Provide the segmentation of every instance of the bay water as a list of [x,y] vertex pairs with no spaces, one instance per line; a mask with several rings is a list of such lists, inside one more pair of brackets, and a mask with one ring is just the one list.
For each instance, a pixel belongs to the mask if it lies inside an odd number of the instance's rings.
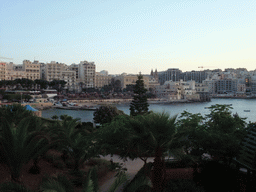
[[[247,124],[249,121],[254,122],[256,121],[256,99],[233,99],[213,99],[209,102],[182,103],[168,104],[150,104],[149,109],[156,112],[162,112],[164,111],[168,113],[172,116],[178,114],[178,117],[183,111],[187,111],[191,113],[201,113],[203,116],[210,113],[210,110],[206,108],[216,104],[226,104],[231,105],[232,109],[231,110],[233,114],[237,113],[241,117],[246,118]],[[52,109],[42,110],[42,117],[46,118],[50,118],[55,115],[59,116],[62,115],[68,115],[74,118],[80,118],[82,122],[93,122],[93,115],[94,111],[78,110],[72,110]],[[129,104],[114,104],[118,109],[123,111],[127,114],[130,114]]]

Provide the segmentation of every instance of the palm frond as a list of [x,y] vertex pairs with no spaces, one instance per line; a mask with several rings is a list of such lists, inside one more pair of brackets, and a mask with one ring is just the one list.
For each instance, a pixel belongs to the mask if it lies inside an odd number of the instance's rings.
[[48,191],[65,192],[72,192],[74,191],[74,187],[71,181],[65,176],[60,174],[56,177],[51,177],[47,176],[43,178],[43,181],[40,187],[40,191],[41,190],[44,192]]
[[92,169],[89,170],[84,183],[83,184],[83,192],[94,192],[94,185],[92,179],[91,180]]
[[149,177],[145,176],[141,176],[139,177],[138,177],[128,184],[130,185],[126,185],[123,191],[124,192],[135,192],[139,189],[143,187],[146,187],[147,186],[151,188],[152,186],[152,184]]
[[128,181],[127,175],[123,172],[119,172],[121,173],[117,174],[117,176],[114,182],[110,187],[108,191],[109,192],[113,192],[120,186],[127,181]]

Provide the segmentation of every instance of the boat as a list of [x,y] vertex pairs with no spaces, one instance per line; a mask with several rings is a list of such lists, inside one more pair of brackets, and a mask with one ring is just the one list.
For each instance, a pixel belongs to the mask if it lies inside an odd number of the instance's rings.
[[244,112],[250,112],[250,110],[244,110]]
[[53,107],[57,109],[68,110],[85,110],[92,111],[96,111],[96,108],[95,107],[81,106],[55,106]]

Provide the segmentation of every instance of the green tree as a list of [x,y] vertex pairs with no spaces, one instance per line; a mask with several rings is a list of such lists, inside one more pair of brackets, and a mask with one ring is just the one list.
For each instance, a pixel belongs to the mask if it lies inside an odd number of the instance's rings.
[[54,89],[55,89],[59,92],[61,92],[64,88],[67,82],[63,80],[54,80],[50,82],[49,81],[49,86],[53,88]]
[[183,142],[183,148],[186,154],[191,155],[197,158],[201,158],[201,155],[206,152],[203,148],[202,144],[203,144],[202,140],[205,136],[207,134],[206,132],[205,123],[205,119],[200,113],[194,114],[185,111],[183,112],[182,112],[180,117],[176,124],[179,131],[185,133],[186,137],[186,138]]
[[68,154],[73,158],[75,163],[74,167],[74,171],[78,171],[79,170],[79,166],[83,163],[88,159],[97,155],[98,155],[97,152],[94,147],[94,144],[91,138],[90,133],[90,132],[84,129],[76,129],[77,125],[81,123],[76,119],[64,119],[64,120],[60,122],[56,122],[56,123],[52,129],[57,130],[54,132],[62,141],[57,148],[63,152],[62,158],[63,156],[65,161]]
[[[16,125],[24,118],[31,116],[35,116],[33,112],[28,110],[26,110],[26,107],[21,105],[22,104],[15,104],[11,105],[1,105],[0,108],[0,117],[2,117],[6,119],[9,123],[14,123]],[[0,119],[0,122],[2,122],[2,119]]]
[[231,111],[232,107],[225,105],[217,105],[219,104],[210,106],[210,114],[206,115],[206,120],[205,124],[207,135],[202,139],[203,145],[205,149],[211,156],[216,158],[223,157],[225,162],[230,162],[233,157],[237,155],[241,140],[245,137],[246,131],[246,125],[245,118],[240,118],[237,114],[233,115]]
[[102,125],[106,123],[110,123],[116,116],[120,115],[124,115],[124,112],[120,110],[117,109],[116,106],[108,105],[103,105],[96,109],[97,110],[93,113],[94,117],[93,119],[95,123],[100,123]]
[[56,115],[55,115],[51,117],[53,120],[58,120],[60,118]]
[[186,132],[187,136],[184,145],[185,152],[192,155],[196,156],[200,158],[203,153],[207,153],[218,160],[223,159],[226,163],[230,163],[233,157],[235,157],[239,151],[239,146],[247,131],[246,125],[245,118],[241,118],[236,114],[232,115],[231,111],[232,107],[225,105],[217,105],[210,106],[210,113],[204,117],[199,114],[192,114],[187,112],[183,112],[177,124],[178,128]]
[[97,142],[107,154],[113,154],[117,151],[121,158],[126,158],[128,157],[132,159],[140,157],[146,165],[146,159],[145,157],[153,155],[154,157],[154,165],[152,181],[154,190],[158,191],[162,190],[163,182],[165,175],[164,162],[164,158],[167,152],[168,151],[182,147],[182,140],[183,135],[179,133],[175,124],[176,116],[172,118],[169,117],[169,114],[163,113],[149,113],[151,114],[125,117],[126,116],[119,116],[110,123],[105,125],[97,132],[98,136],[95,138],[98,138]]
[[11,177],[14,182],[20,182],[20,174],[22,167],[32,159],[37,157],[48,149],[49,145],[48,139],[41,135],[39,135],[37,131],[33,131],[29,132],[28,129],[30,123],[29,119],[24,119],[16,126],[13,124],[9,124],[7,120],[3,119],[1,125],[2,133],[1,131],[0,141],[1,145],[0,152],[2,159],[7,166],[11,173]]
[[144,85],[143,77],[140,73],[138,76],[138,80],[136,81],[136,85],[134,87],[134,94],[133,99],[130,105],[130,115],[134,116],[138,115],[142,115],[143,114],[148,113],[149,108],[148,110],[149,104],[147,102],[147,96],[146,94],[147,90]]
[[37,79],[34,81],[37,86],[38,84],[39,89],[47,89],[47,88],[49,84],[49,82],[45,80]]

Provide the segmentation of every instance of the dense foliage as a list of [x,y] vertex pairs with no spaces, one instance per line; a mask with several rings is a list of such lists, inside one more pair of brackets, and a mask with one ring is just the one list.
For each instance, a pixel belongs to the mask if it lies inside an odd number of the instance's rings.
[[130,105],[130,115],[134,116],[138,115],[142,115],[143,114],[148,113],[149,108],[148,110],[149,104],[147,102],[147,96],[146,94],[147,90],[144,85],[143,77],[140,73],[140,75],[138,75],[138,79],[134,87],[134,92],[133,99]]
[[96,110],[93,115],[94,115],[94,117],[93,119],[95,123],[98,123],[102,125],[106,123],[110,123],[115,117],[119,115],[123,115],[124,114],[123,111],[117,109],[116,106],[108,105],[103,105],[96,109]]
[[186,132],[188,137],[184,146],[185,151],[190,154],[195,155],[199,157],[204,153],[208,153],[213,158],[221,159],[230,164],[231,159],[237,155],[239,151],[240,142],[247,132],[245,119],[240,117],[236,114],[232,115],[231,111],[232,107],[225,105],[214,105],[209,108],[211,113],[204,117],[199,114],[192,114],[187,112],[183,112],[180,119],[177,123],[178,127]]
[[23,118],[31,116],[35,116],[33,112],[28,110],[26,110],[26,107],[21,105],[22,104],[14,104],[12,105],[1,105],[0,108],[0,117],[1,117],[0,121],[1,123],[3,119],[5,119],[10,123],[14,123],[16,126]]

